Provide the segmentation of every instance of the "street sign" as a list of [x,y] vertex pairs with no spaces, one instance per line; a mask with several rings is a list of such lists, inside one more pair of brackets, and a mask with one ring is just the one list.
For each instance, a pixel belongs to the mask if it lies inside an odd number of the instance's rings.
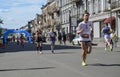
[[77,19],[75,17],[71,17],[71,26],[75,27],[76,25],[77,27]]

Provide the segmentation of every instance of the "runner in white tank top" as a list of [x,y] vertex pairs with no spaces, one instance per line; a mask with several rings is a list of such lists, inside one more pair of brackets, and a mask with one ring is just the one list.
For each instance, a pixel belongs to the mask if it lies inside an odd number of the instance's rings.
[[[91,41],[91,33],[92,21],[83,22],[85,21],[82,22],[79,24],[77,29],[80,30],[80,29],[84,30],[80,33],[79,32],[80,37],[80,41]],[[88,34],[90,36],[87,38],[82,37],[83,33],[84,34]]]
[[91,38],[92,32],[91,34],[93,27],[92,22],[87,20],[89,20],[89,14],[86,10],[85,13],[83,15],[83,22],[80,23],[77,28],[77,32],[80,36],[80,40],[82,52],[82,66],[86,66],[86,62],[87,54],[90,54],[92,49],[91,42]]

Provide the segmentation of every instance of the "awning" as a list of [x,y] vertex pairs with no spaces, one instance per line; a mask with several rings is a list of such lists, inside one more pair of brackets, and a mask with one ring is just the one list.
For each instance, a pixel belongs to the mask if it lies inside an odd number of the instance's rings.
[[115,17],[113,15],[112,17],[106,18],[104,21],[104,23],[109,23],[115,20]]

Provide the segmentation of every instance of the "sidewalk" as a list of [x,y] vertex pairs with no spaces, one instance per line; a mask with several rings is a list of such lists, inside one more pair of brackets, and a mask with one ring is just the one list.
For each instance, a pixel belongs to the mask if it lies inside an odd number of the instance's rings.
[[[97,47],[105,47],[104,39],[100,38],[101,39],[95,39],[93,40],[93,44],[96,44],[92,46]],[[72,43],[71,43],[68,41],[66,41],[66,46],[73,46]],[[117,47],[120,47],[120,40],[118,40],[117,45]],[[56,41],[56,45],[60,45],[58,41]],[[63,45],[65,44],[60,44]]]
[[[102,38],[98,39],[94,39],[93,42],[93,43],[97,44],[97,47],[104,47],[105,45],[104,39]],[[120,47],[120,38],[117,43],[117,47]]]

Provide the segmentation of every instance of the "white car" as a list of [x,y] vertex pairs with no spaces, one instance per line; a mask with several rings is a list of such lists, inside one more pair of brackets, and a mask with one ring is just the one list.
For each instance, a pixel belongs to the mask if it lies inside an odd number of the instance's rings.
[[80,45],[80,42],[79,35],[76,35],[72,41],[72,44],[75,45]]

